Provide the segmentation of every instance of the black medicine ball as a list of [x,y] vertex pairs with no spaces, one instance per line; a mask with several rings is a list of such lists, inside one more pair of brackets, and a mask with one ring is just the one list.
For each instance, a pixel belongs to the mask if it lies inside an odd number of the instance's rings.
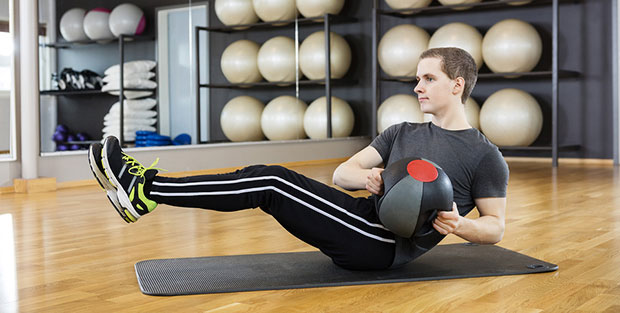
[[384,195],[379,199],[377,207],[379,217],[384,226],[397,235],[406,238],[423,235],[432,230],[432,221],[436,216],[438,210],[452,211],[453,189],[449,178],[440,167],[428,160],[416,157],[412,157],[399,160],[391,164],[381,173],[384,184]]

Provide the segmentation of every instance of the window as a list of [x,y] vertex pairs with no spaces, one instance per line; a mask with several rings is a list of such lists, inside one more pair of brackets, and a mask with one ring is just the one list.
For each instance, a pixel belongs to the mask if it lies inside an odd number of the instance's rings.
[[0,91],[6,91],[10,90],[12,84],[11,67],[11,60],[13,52],[13,48],[12,39],[8,32],[0,32]]

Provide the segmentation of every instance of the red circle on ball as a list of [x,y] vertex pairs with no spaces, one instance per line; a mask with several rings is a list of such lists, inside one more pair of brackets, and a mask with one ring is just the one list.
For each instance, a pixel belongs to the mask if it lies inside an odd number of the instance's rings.
[[414,160],[410,162],[407,166],[407,170],[410,176],[419,181],[424,182],[431,182],[437,179],[438,175],[438,171],[434,165],[427,161],[417,159],[419,160]]

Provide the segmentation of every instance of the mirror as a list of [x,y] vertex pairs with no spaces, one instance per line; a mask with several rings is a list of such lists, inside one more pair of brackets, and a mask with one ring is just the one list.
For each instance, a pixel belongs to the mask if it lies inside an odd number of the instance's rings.
[[12,8],[13,10],[12,0],[0,0],[0,160],[13,160],[15,149],[15,129],[14,91],[14,83],[13,66],[14,60],[12,16]]

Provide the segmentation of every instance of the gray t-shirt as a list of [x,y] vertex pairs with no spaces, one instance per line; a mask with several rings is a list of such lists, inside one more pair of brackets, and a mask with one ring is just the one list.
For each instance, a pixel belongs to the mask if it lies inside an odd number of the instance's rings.
[[[454,198],[461,216],[468,214],[475,206],[474,198],[505,197],[509,173],[508,167],[497,147],[475,128],[454,131],[441,128],[431,123],[411,123],[405,122],[389,127],[369,144],[378,151],[386,168],[393,162],[408,157],[419,157],[427,159],[439,165],[450,178],[453,188]],[[401,265],[423,254],[442,240],[444,236],[435,231],[429,235],[417,241],[407,238],[397,238],[397,245],[396,254],[393,266]]]

